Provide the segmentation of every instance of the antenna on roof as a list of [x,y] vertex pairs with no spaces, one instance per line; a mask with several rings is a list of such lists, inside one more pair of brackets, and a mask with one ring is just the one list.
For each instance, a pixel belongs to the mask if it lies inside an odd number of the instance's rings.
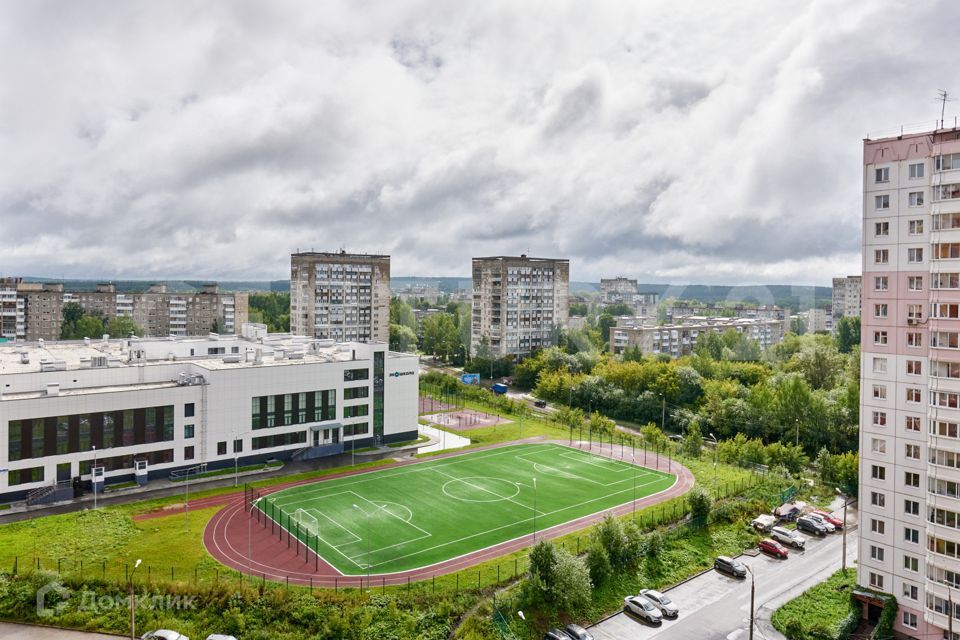
[[940,89],[938,92],[938,96],[934,99],[941,102],[941,111],[940,128],[944,127],[945,110],[945,106],[947,102],[955,101],[955,98],[951,97],[947,90]]

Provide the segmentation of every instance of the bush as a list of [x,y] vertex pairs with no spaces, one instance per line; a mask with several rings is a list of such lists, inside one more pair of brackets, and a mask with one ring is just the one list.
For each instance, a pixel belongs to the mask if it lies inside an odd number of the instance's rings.
[[695,486],[687,496],[687,500],[690,507],[692,522],[697,526],[704,526],[708,523],[712,507],[712,499],[705,489],[699,486]]
[[591,582],[595,585],[599,586],[606,582],[612,573],[612,569],[609,557],[602,545],[595,543],[589,547],[586,559]]

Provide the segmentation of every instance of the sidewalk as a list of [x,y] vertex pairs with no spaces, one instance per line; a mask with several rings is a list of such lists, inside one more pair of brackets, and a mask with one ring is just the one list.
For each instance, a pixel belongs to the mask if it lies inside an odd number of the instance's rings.
[[121,636],[61,629],[50,627],[0,622],[0,640],[115,640]]

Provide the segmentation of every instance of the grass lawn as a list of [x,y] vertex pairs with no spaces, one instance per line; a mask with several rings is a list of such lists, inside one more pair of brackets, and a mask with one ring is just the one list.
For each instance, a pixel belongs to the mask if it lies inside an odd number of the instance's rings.
[[793,640],[816,637],[826,639],[839,637],[839,631],[851,615],[860,616],[859,606],[852,604],[851,591],[856,585],[856,570],[848,569],[845,574],[842,570],[836,572],[825,581],[809,589],[799,596],[780,607],[773,615],[772,622],[775,628]]
[[289,528],[292,515],[295,533],[342,573],[356,575],[366,572],[368,563],[374,572],[392,572],[426,566],[515,538],[609,508],[665,490],[675,483],[675,476],[552,444],[522,444],[346,478],[330,480],[283,490],[261,501],[260,508]]

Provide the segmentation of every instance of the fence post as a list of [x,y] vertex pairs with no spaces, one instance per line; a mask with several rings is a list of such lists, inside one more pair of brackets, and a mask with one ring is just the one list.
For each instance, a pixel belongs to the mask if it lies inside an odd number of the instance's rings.
[[514,576],[512,577],[516,578],[518,574],[518,560],[519,559],[515,558],[514,567]]
[[481,570],[478,570],[478,591],[480,590],[481,586]]
[[61,558],[58,558],[57,565],[57,572],[59,576],[61,573]]
[[459,593],[459,573],[455,574],[456,579],[456,583],[455,592],[458,593]]
[[385,576],[382,576],[382,583],[381,592],[383,596],[385,593]]
[[338,592],[338,579],[335,575],[335,594],[339,593]]
[[432,577],[432,590],[434,594],[435,592],[435,573]]

